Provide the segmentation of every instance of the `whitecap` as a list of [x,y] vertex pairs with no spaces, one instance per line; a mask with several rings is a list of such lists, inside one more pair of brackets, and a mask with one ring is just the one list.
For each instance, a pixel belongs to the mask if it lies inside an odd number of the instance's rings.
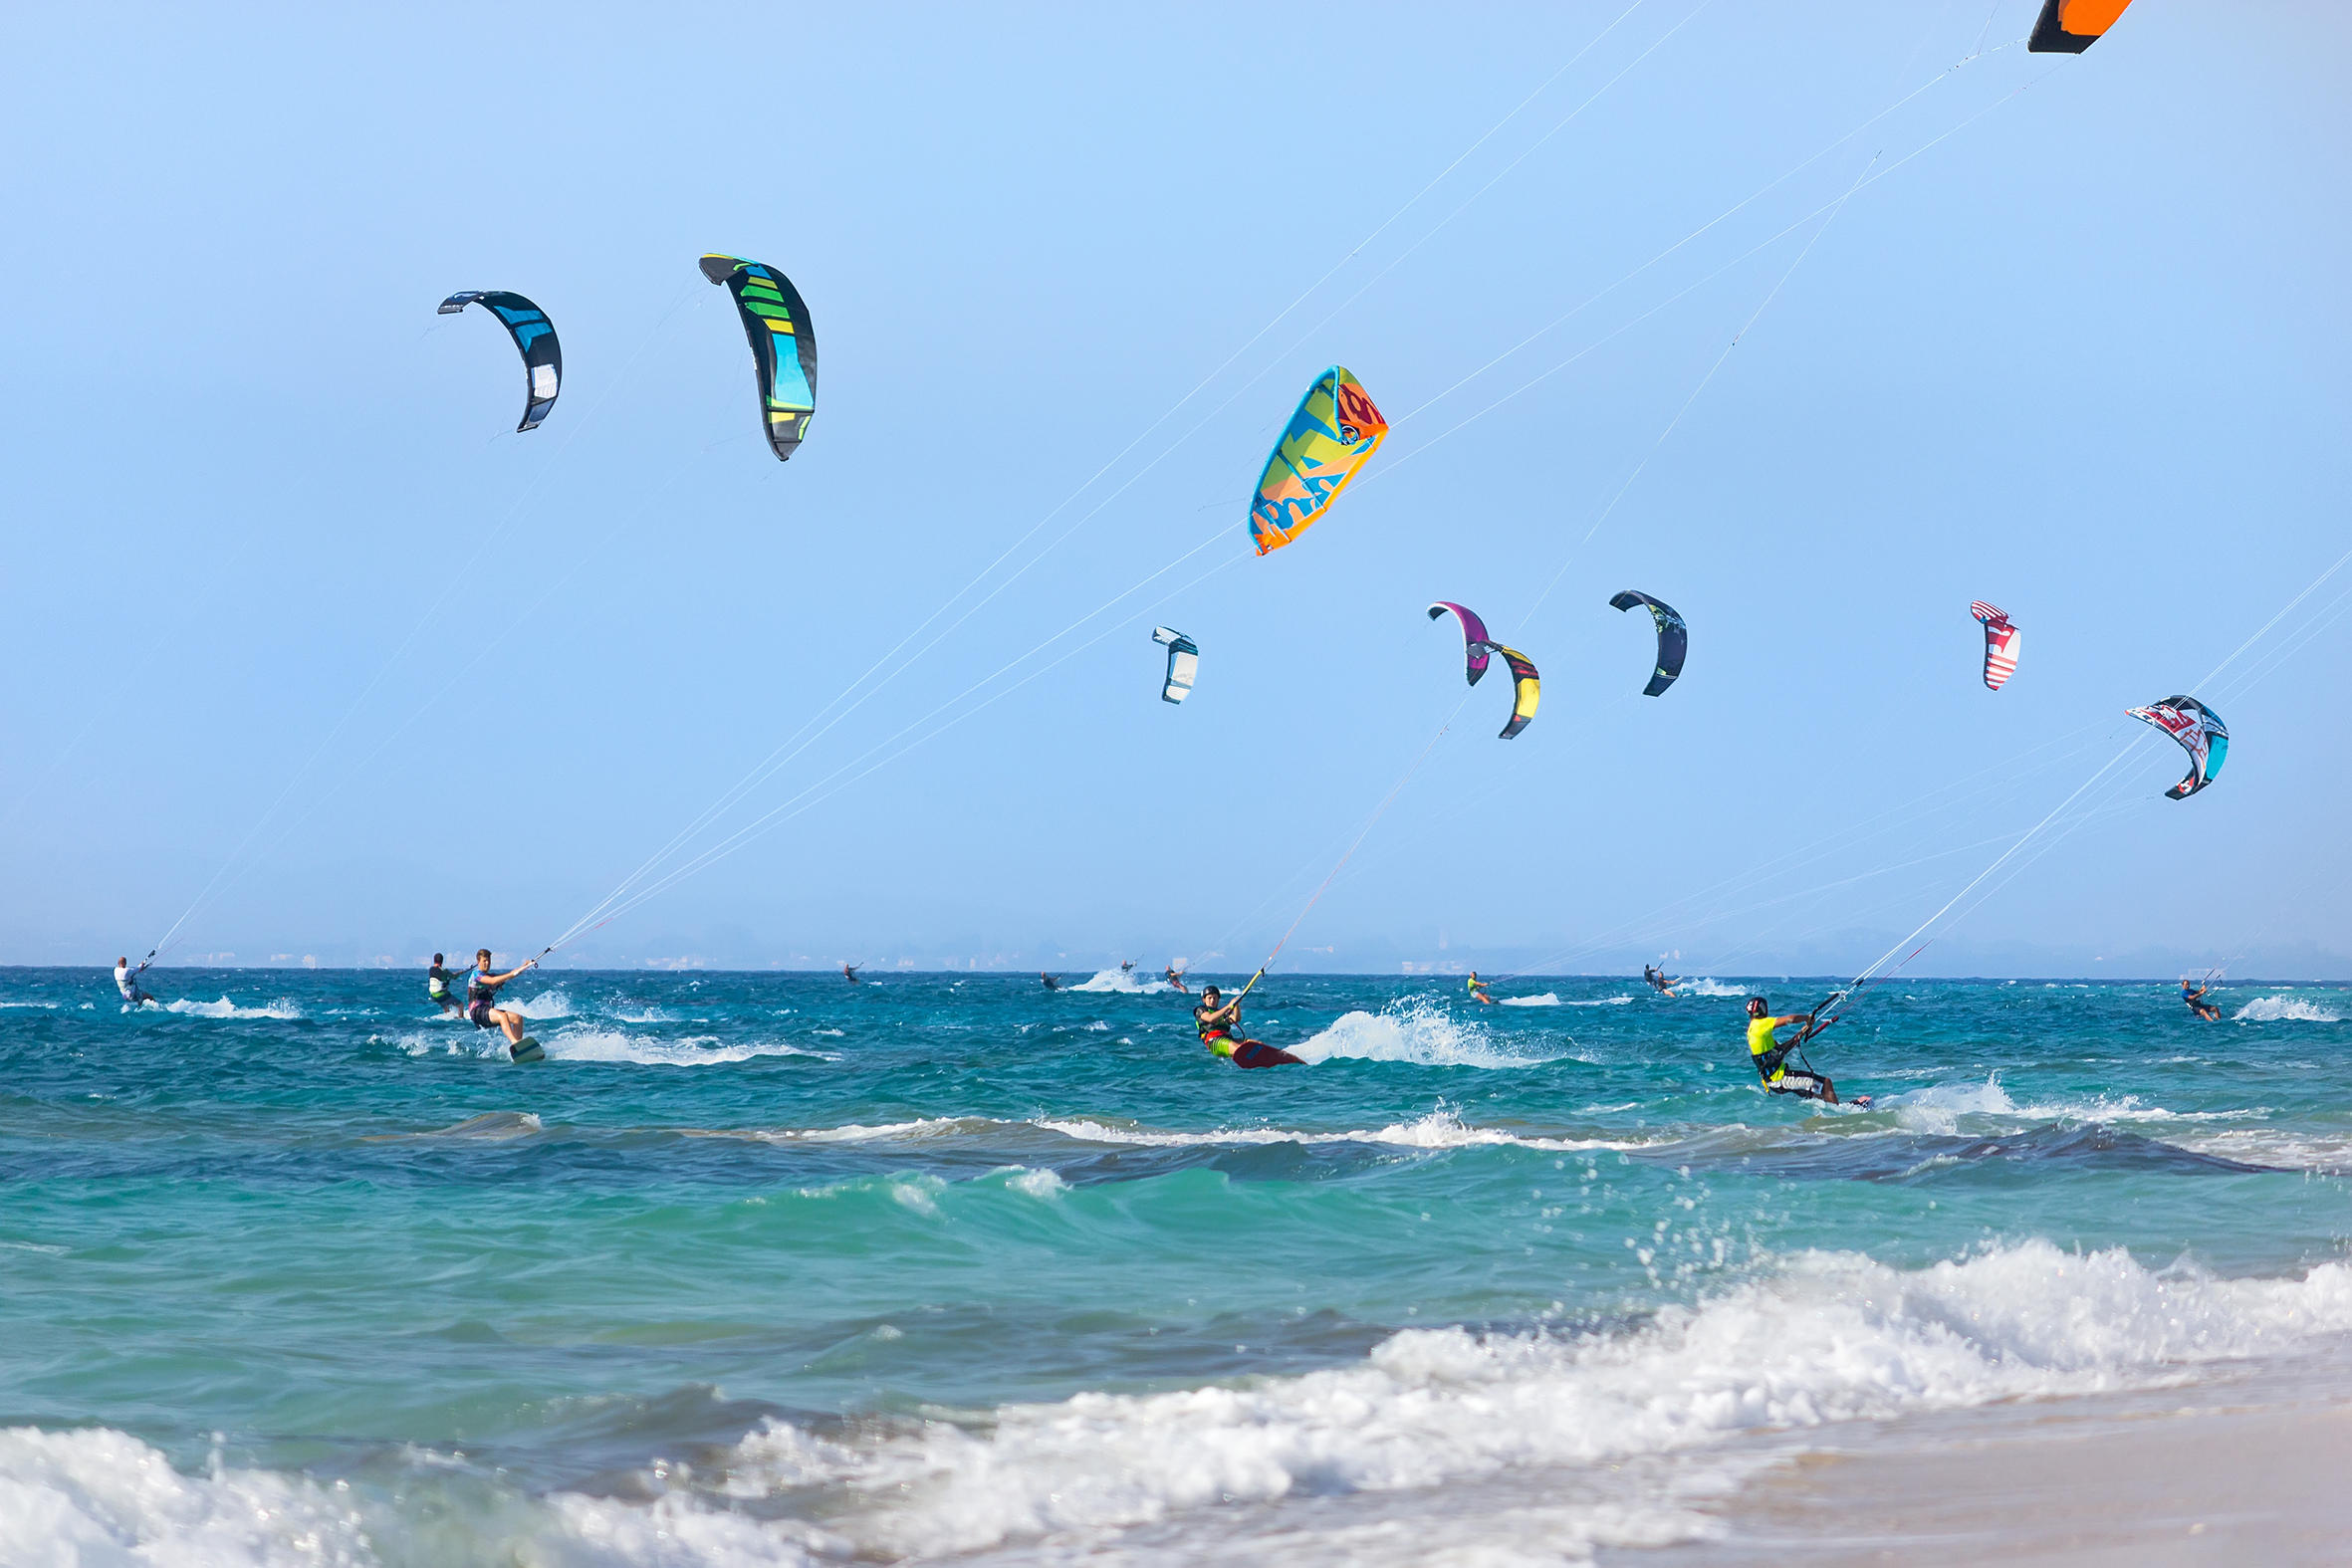
[[1060,991],[1083,993],[1113,993],[1127,995],[1156,995],[1176,990],[1171,984],[1161,979],[1138,980],[1134,972],[1109,969],[1098,972],[1085,982],[1058,987]]
[[1405,1062],[1422,1065],[1515,1068],[1537,1064],[1556,1055],[1501,1046],[1479,1024],[1458,1019],[1444,1008],[1426,998],[1394,1002],[1377,1013],[1359,1010],[1347,1012],[1306,1041],[1285,1047],[1310,1064],[1337,1058]]
[[533,1020],[566,1018],[576,1015],[578,1010],[565,989],[558,987],[521,1001],[501,999],[498,1005],[501,1008],[515,1011]]
[[[2144,1267],[2121,1249],[2082,1255],[2037,1239],[1904,1272],[1853,1253],[1806,1253],[1783,1259],[1778,1272],[1691,1306],[1668,1305],[1638,1330],[1572,1337],[1435,1329],[1398,1332],[1358,1364],[1295,1376],[1151,1394],[1083,1393],[1059,1403],[1006,1406],[978,1433],[944,1422],[844,1441],[825,1440],[777,1420],[741,1441],[732,1456],[730,1494],[741,1501],[828,1486],[852,1503],[825,1516],[859,1556],[936,1558],[1055,1536],[1070,1539],[1292,1497],[1428,1489],[1507,1473],[1620,1465],[1649,1456],[1714,1454],[1714,1472],[1729,1480],[1742,1462],[1737,1436],[2102,1390],[2180,1384],[2201,1365],[2291,1349],[2352,1328],[2352,1266],[2324,1262],[2295,1279],[2234,1279]],[[1430,1561],[1461,1545],[1456,1520],[1389,1512],[1383,1562]],[[1267,1528],[1292,1532],[1314,1525],[1294,1513],[1270,1516]]]
[[[726,1045],[712,1034],[667,1041],[583,1024],[540,1039],[543,1050],[550,1060],[692,1067],[741,1062],[762,1056],[807,1056],[830,1060],[828,1055],[776,1041],[755,1041]],[[498,1054],[504,1054],[504,1038],[492,1039]]]
[[2266,997],[2251,1000],[2230,1016],[2233,1020],[2257,1021],[2302,1021],[2330,1023],[2343,1021],[2340,1015],[2316,1004],[2289,997]]
[[1678,979],[1672,983],[1678,995],[1690,997],[1736,998],[1748,995],[1746,989],[1731,986],[1709,977]]
[[214,1018],[259,1018],[296,1019],[304,1016],[292,999],[280,999],[260,1008],[242,1008],[225,997],[210,1003],[179,999],[166,1005],[164,1009],[181,1015]]
[[1467,1147],[1510,1146],[1550,1151],[1574,1151],[1592,1149],[1629,1150],[1646,1146],[1640,1142],[1554,1138],[1468,1126],[1450,1109],[1438,1109],[1414,1121],[1373,1129],[1314,1131],[1263,1127],[1186,1132],[1119,1126],[1087,1118],[1041,1118],[1031,1124],[1084,1142],[1164,1147],[1379,1144],[1431,1150]]

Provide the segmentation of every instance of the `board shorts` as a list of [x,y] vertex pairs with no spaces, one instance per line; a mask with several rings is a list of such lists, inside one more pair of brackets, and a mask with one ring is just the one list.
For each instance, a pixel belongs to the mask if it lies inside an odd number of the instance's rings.
[[467,1016],[477,1028],[488,1029],[500,1026],[491,1016],[494,1004],[491,1000],[485,999],[474,1003],[467,1008]]

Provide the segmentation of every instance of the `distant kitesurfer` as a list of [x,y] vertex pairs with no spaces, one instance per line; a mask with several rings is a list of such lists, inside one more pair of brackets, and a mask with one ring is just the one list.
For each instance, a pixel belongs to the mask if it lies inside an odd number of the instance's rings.
[[465,1009],[459,999],[450,992],[450,983],[459,977],[444,968],[444,956],[440,953],[434,953],[427,976],[428,998],[440,1008],[444,1017],[463,1015]]
[[1178,970],[1171,965],[1163,969],[1163,979],[1178,993],[1190,995],[1189,990],[1184,983],[1185,972]]
[[1476,972],[1472,971],[1469,976],[1467,986],[1469,996],[1478,1003],[1485,1005],[1494,1005],[1495,1001],[1487,992],[1487,983],[1481,980]]
[[856,970],[861,967],[846,963],[842,964],[842,974],[848,983],[854,985],[859,983],[857,977]]
[[144,961],[134,970],[129,966],[126,957],[118,957],[114,974],[115,982],[123,1002],[129,1008],[136,1009],[148,1002],[157,1000],[139,986],[137,978],[148,965]]
[[1644,965],[1644,980],[1661,994],[1669,997],[1673,996],[1672,986],[1677,982],[1665,975],[1662,969],[1651,965]]
[[1131,974],[1133,967],[1133,960],[1121,961],[1120,968],[1122,975]]
[[1059,982],[1056,977],[1041,971],[1041,980],[1047,992],[1054,992],[1059,990]]
[[1765,998],[1750,997],[1747,1007],[1749,1016],[1748,1039],[1754,1062],[1767,1091],[1818,1099],[1832,1105],[1840,1103],[1833,1082],[1824,1075],[1785,1069],[1785,1060],[1805,1038],[1802,1032],[1786,1044],[1776,1042],[1774,1029],[1783,1024],[1810,1025],[1812,1014],[1769,1015]]
[[1220,990],[1213,985],[1204,987],[1201,1003],[1192,1010],[1202,1043],[1214,1054],[1231,1059],[1238,1068],[1260,1068],[1283,1064],[1304,1064],[1300,1057],[1254,1039],[1238,1038],[1243,1028],[1240,1018],[1241,998],[1222,1004]]
[[496,1027],[504,1030],[511,1052],[525,1040],[524,1014],[494,1006],[499,988],[537,965],[537,958],[503,975],[492,975],[492,952],[487,949],[478,950],[476,971],[469,977],[466,994],[467,1015],[477,1028],[486,1029]]
[[2192,1012],[2205,1021],[2218,1021],[2220,1016],[2218,1007],[2208,1004],[2205,1000],[2211,989],[2210,984],[2196,985],[2187,980],[2182,980],[2182,1000]]

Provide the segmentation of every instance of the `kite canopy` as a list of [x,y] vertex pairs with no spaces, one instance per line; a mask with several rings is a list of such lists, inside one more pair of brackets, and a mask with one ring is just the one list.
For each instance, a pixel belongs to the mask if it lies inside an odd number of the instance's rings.
[[1262,556],[1292,542],[1323,514],[1384,439],[1388,425],[1351,371],[1334,365],[1320,374],[1306,391],[1268,460],[1253,501],[1249,525],[1256,551]]
[[1535,667],[1525,655],[1491,638],[1481,618],[1464,606],[1448,601],[1439,601],[1429,606],[1429,617],[1434,620],[1451,610],[1460,622],[1464,632],[1467,682],[1474,687],[1488,670],[1491,655],[1502,655],[1515,679],[1514,713],[1498,738],[1509,740],[1520,734],[1534,717],[1539,699],[1539,676]]
[[506,291],[468,291],[453,295],[439,305],[436,314],[460,314],[468,304],[480,303],[505,324],[523,359],[527,374],[526,407],[518,431],[533,430],[549,415],[559,394],[563,362],[557,335],[545,313],[526,297]]
[[1970,612],[1984,625],[1986,642],[1983,678],[1988,689],[1998,691],[2015,670],[2021,648],[2021,630],[2010,623],[2005,611],[1984,601],[1973,601]]
[[1535,714],[1539,698],[1539,676],[1535,667],[1523,653],[1496,642],[1492,648],[1505,659],[1515,678],[1515,699],[1513,715],[1498,737],[1507,740],[1514,738],[1526,728]]
[[1621,611],[1628,611],[1638,604],[1647,606],[1652,614],[1657,634],[1656,664],[1642,695],[1655,697],[1664,693],[1680,675],[1687,655],[1687,624],[1678,612],[1661,600],[1633,589],[1614,594],[1608,603]]
[[1480,617],[1463,605],[1447,601],[1439,601],[1429,605],[1428,614],[1434,621],[1450,610],[1460,623],[1464,635],[1467,683],[1474,687],[1489,670],[1490,651],[1494,646]]
[[2227,756],[2229,737],[2221,717],[2194,698],[2175,695],[2144,708],[2127,708],[2127,715],[2143,720],[2172,736],[2190,756],[2190,774],[2165,793],[2172,799],[2185,799],[2216,780]]
[[806,435],[813,412],[818,375],[818,357],[810,312],[791,282],[779,271],[744,258],[706,253],[697,264],[708,282],[730,288],[755,359],[756,378],[769,442],[780,461],[789,460]]
[[1199,649],[1191,639],[1163,625],[1152,632],[1152,639],[1169,647],[1168,660],[1162,693],[1163,701],[1174,704],[1181,704],[1191,691],[1197,674]]
[[2125,11],[2132,0],[2045,0],[2028,40],[2028,52],[2081,54],[2097,41]]

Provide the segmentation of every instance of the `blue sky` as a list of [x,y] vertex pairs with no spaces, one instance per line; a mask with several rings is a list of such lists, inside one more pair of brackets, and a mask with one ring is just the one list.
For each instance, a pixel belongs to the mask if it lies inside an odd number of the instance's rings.
[[[2202,688],[2197,684],[2344,553],[2348,17],[2326,7],[2139,5],[2080,60],[2025,55],[2031,0],[1885,8],[1719,3],[1426,8],[938,9],[646,14],[622,8],[24,12],[9,21],[7,321],[8,747],[0,759],[0,962],[90,964],[143,951],[187,912],[170,960],[354,962],[551,941],[806,724],[838,718],[718,824],[795,813],[566,950],[573,961],[1087,967],[1125,955],[1246,970],[1280,938],[1367,817],[1424,757],[1285,950],[1287,965],[1393,972],[1405,963],[1824,973],[1869,963],[2112,760],[2137,730],[2122,708],[2194,690],[2229,719],[2234,750],[2219,785],[2172,803],[2180,752],[2144,743],[1973,895],[1921,972],[2352,974],[2345,570]],[[1316,370],[1353,367],[1395,427],[1355,490],[1290,550],[1250,556],[1245,501],[1274,433]],[[693,260],[714,249],[774,262],[809,300],[823,353],[819,414],[789,466],[760,440],[742,333]],[[487,318],[434,316],[445,294],[490,287],[531,295],[562,331],[567,387],[546,427],[517,436],[522,370]],[[1545,671],[1535,725],[1502,744],[1507,690],[1462,687],[1458,634],[1422,616],[1431,598],[1466,601]],[[1684,681],[1646,700],[1649,628],[1604,603],[1626,586],[1675,602],[1693,625]],[[1973,598],[2001,603],[2026,630],[2023,667],[2002,693],[1983,690]],[[1201,685],[1181,710],[1155,701],[1162,621],[1201,643]]]

